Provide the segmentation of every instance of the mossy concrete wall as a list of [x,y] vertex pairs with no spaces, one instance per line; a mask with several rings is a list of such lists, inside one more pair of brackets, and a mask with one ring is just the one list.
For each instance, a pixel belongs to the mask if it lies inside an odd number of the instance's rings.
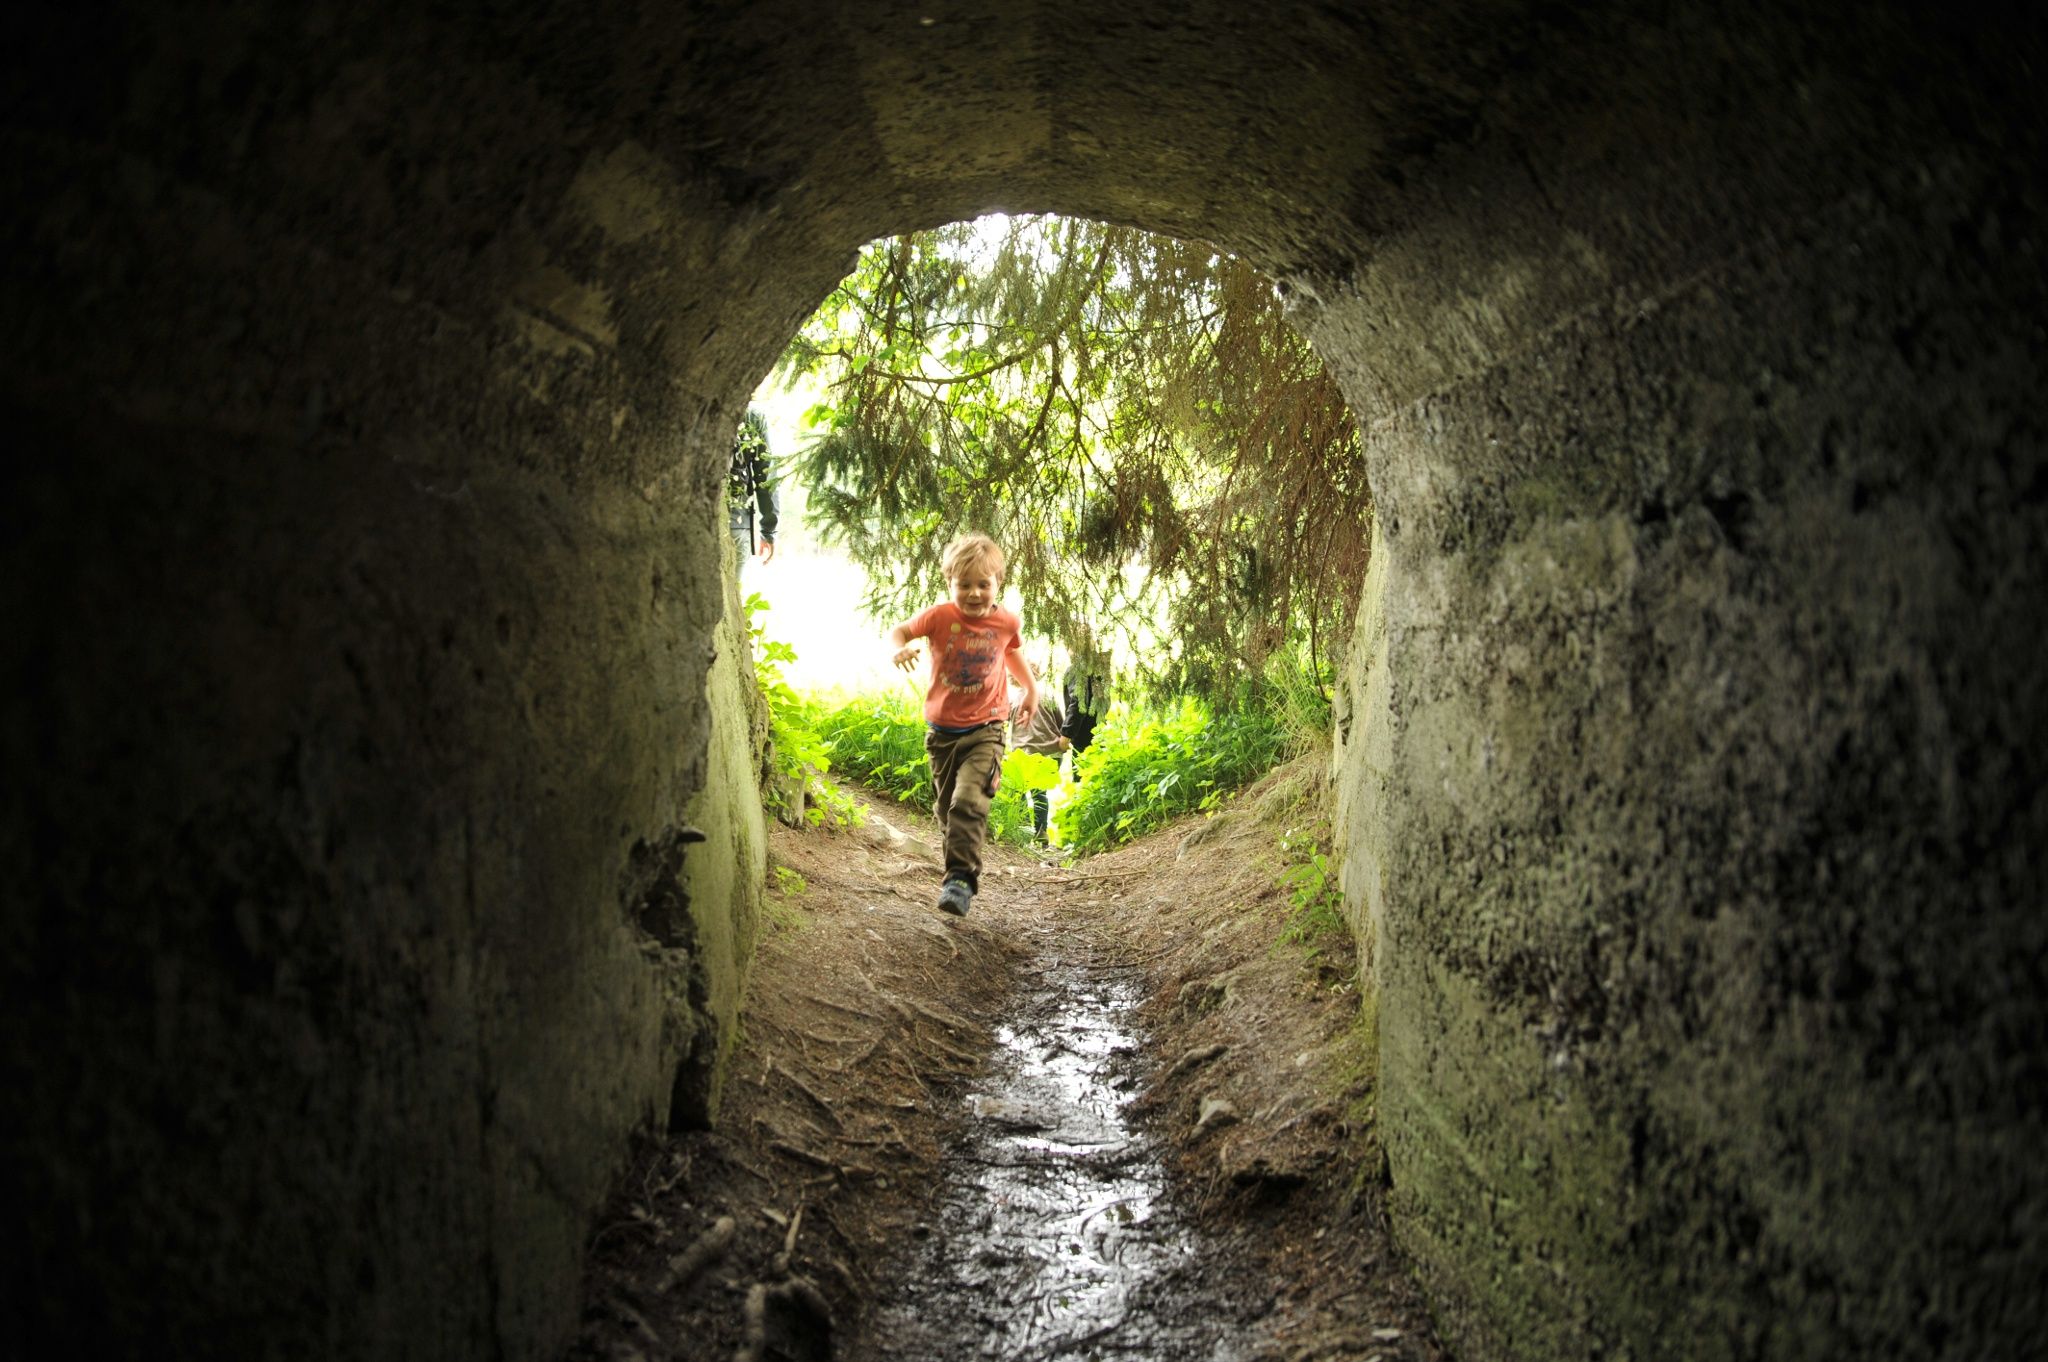
[[37,6],[12,19],[0,123],[4,482],[0,996],[0,1200],[19,1209],[0,1267],[17,1332],[105,1356],[546,1357],[568,1336],[582,1239],[634,1128],[706,1118],[748,909],[718,886],[747,837],[697,801],[740,759],[721,733],[719,491],[736,414],[788,336],[872,237],[995,209],[1075,212],[1214,241],[1281,280],[1366,425],[1380,534],[1344,753],[1347,865],[1383,994],[1384,1119],[1398,1225],[1466,1358],[2023,1356],[2043,1273],[2042,1127],[2041,638],[2041,20],[2030,11],[1950,22],[1925,5],[1443,3],[761,0],[751,5],[545,0],[510,11],[233,0],[215,7]]
[[2039,412],[2048,372],[2041,195],[2011,174],[2017,144],[1959,149],[1952,129],[1995,124],[2000,90],[1951,49],[1839,34],[1866,70],[1809,65],[1798,30],[1757,21],[1707,62],[1686,33],[1616,28],[1600,108],[1564,109],[1442,159],[1402,196],[1414,215],[1383,242],[1368,275],[1315,319],[1317,337],[1360,358],[1380,532],[1340,715],[1345,888],[1380,988],[1381,1110],[1397,1229],[1429,1285],[1463,1357],[1694,1359],[2019,1356],[2038,1351],[2047,1272],[2044,1089],[2043,757],[2048,741],[2037,641],[2048,627],[2048,459]]
[[706,682],[710,742],[702,787],[685,809],[688,824],[703,843],[683,855],[681,883],[690,924],[685,934],[693,957],[687,970],[670,971],[669,980],[685,982],[684,1003],[671,1014],[670,1025],[679,1042],[674,1057],[676,1082],[666,1120],[671,1129],[714,1125],[724,1067],[739,1034],[735,1022],[765,894],[767,842],[762,793],[769,760],[768,715],[754,674],[748,629],[735,567],[723,592],[724,610],[711,637],[715,652]]
[[34,69],[11,72],[6,116],[8,324],[0,341],[11,461],[3,478],[5,879],[0,1068],[9,1094],[0,1190],[13,1218],[0,1261],[12,1337],[32,1355],[440,1358],[547,1355],[574,1326],[583,1241],[633,1131],[669,1116],[679,1071],[727,1043],[748,927],[744,867],[723,866],[732,891],[651,935],[697,819],[733,855],[749,836],[699,795],[730,763],[710,758],[706,679],[725,602],[718,531],[723,452],[744,394],[782,337],[744,338],[690,298],[674,262],[713,254],[740,264],[763,228],[717,230],[719,194],[615,135],[591,142],[585,116],[502,48],[402,19],[246,10],[204,19],[142,10],[39,20]]

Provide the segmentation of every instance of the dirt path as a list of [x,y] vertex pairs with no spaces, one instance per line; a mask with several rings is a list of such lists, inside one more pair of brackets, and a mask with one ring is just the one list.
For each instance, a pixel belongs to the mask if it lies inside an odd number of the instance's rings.
[[750,981],[743,1035],[716,1130],[649,1142],[592,1244],[584,1331],[572,1358],[837,1358],[845,1362],[971,1358],[1285,1359],[1289,1362],[1407,1362],[1443,1356],[1380,1228],[1370,1112],[1369,1041],[1358,1028],[1351,959],[1329,941],[1314,955],[1281,938],[1288,904],[1275,888],[1277,830],[1305,812],[1306,767],[1273,776],[1215,819],[1187,822],[1072,869],[997,850],[969,918],[939,915],[931,823],[880,798],[864,829],[774,832],[771,850],[772,917]]

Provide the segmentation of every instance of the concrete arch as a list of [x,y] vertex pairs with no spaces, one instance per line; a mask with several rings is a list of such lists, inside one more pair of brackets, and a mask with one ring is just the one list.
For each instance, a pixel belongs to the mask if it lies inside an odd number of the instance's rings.
[[28,19],[8,102],[9,418],[7,704],[6,875],[7,1194],[28,1227],[0,1258],[34,1328],[116,1352],[546,1357],[568,1328],[580,1234],[632,1126],[665,1114],[680,1061],[717,1051],[748,929],[744,886],[692,880],[691,822],[730,754],[709,747],[722,455],[740,400],[863,239],[993,208],[1064,210],[1215,240],[1274,272],[1367,423],[1381,531],[1338,743],[1348,892],[1382,989],[1386,1131],[1403,1234],[1466,1356],[1755,1358],[2024,1356],[2042,1312],[2042,964],[2043,708],[2032,659],[2044,620],[2040,23],[1806,6],[1336,5],[820,4],[617,4],[538,6],[508,23],[392,5],[50,13]]

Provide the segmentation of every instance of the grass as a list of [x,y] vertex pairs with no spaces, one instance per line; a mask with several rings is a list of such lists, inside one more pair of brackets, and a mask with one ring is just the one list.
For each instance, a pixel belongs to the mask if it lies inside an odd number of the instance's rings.
[[808,890],[807,881],[801,873],[786,865],[770,864],[770,874],[772,881],[771,892],[763,898],[763,913],[771,932],[787,932],[801,930],[809,925],[809,916],[800,903]]
[[1187,699],[1153,711],[1118,705],[1098,725],[1093,743],[1075,762],[1078,781],[1055,815],[1057,839],[1084,853],[1105,850],[1137,838],[1187,812],[1213,810],[1233,791],[1262,775],[1287,753],[1289,735],[1286,723],[1276,714],[1251,710],[1215,714],[1197,700]]
[[[819,704],[815,720],[816,732],[840,775],[892,796],[910,806],[927,811],[933,808],[935,792],[924,747],[926,727],[920,700],[907,691],[859,696],[831,707]],[[992,841],[1021,846],[1031,842],[1031,813],[1022,788],[1034,779],[1026,774],[1028,754],[1012,753],[1004,760],[1005,779],[990,807],[988,836]]]

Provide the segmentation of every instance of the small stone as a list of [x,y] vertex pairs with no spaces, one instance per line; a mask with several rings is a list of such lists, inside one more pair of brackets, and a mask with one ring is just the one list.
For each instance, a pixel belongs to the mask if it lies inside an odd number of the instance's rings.
[[1241,1119],[1239,1110],[1226,1098],[1213,1095],[1202,1100],[1195,1129],[1198,1134],[1208,1129],[1232,1124]]
[[1227,1046],[1217,1043],[1193,1048],[1182,1055],[1168,1070],[1165,1078],[1168,1082],[1183,1073],[1219,1058],[1227,1052]]
[[1404,1333],[1401,1329],[1388,1327],[1373,1330],[1371,1337],[1377,1342],[1392,1342],[1397,1341],[1404,1337]]

